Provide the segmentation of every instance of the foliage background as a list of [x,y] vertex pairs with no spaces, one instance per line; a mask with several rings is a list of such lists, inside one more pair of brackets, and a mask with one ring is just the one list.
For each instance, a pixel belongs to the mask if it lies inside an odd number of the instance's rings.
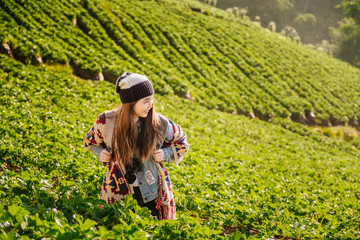
[[247,14],[253,21],[257,15],[261,17],[261,25],[267,28],[270,21],[275,22],[277,31],[285,30],[290,27],[294,28],[304,44],[309,44],[313,47],[321,50],[350,63],[356,67],[360,67],[359,60],[360,56],[358,43],[360,38],[359,29],[359,1],[355,0],[319,0],[315,1],[305,0],[258,0],[254,1],[240,0],[218,0],[216,6],[223,9],[239,7],[247,10]]
[[[273,33],[248,20],[236,18],[232,15],[196,1],[117,1],[103,0],[39,2],[21,0],[13,1],[0,1],[0,36],[2,53],[0,57],[0,135],[0,197],[0,239],[255,239],[310,238],[359,239],[360,200],[359,185],[359,139],[351,138],[346,141],[329,129],[326,124],[352,124],[355,128],[359,118],[359,70],[347,64]],[[113,78],[125,70],[139,72],[149,76],[155,85],[157,110],[183,127],[191,144],[189,153],[179,167],[168,165],[174,186],[178,215],[177,221],[156,221],[147,210],[139,207],[131,197],[122,202],[108,206],[97,198],[105,170],[92,154],[83,150],[83,138],[99,114],[119,104],[119,98],[114,93]],[[324,125],[320,133],[292,120],[306,120],[312,111],[316,114],[315,128]]]

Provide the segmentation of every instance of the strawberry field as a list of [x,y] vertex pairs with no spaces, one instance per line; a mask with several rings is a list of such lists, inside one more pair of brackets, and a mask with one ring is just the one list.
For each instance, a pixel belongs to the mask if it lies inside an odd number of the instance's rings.
[[[359,128],[360,110],[360,70],[342,62],[293,42],[281,36],[198,1],[188,0],[125,1],[121,0],[78,0],[62,1],[0,0],[0,118],[1,122],[0,131],[0,239],[360,239],[360,138],[348,142],[322,135],[296,122],[323,125],[351,125]],[[178,220],[159,221],[153,218],[146,209],[140,208],[131,197],[117,204],[107,205],[98,198],[105,169],[91,153],[83,150],[83,138],[99,114],[120,104],[119,97],[115,95],[113,81],[126,70],[147,75],[155,85],[156,110],[182,126],[188,137],[191,149],[179,167],[167,164],[173,184]],[[256,119],[241,116],[254,114]],[[108,81],[90,81],[103,78]]]
[[359,150],[348,143],[316,134],[302,125],[287,121],[282,122],[283,127],[270,123],[212,110],[172,95],[156,95],[156,106],[158,111],[181,125],[188,136],[191,150],[179,167],[168,165],[174,187],[178,220],[159,221],[150,216],[148,211],[137,206],[135,201],[130,197],[118,204],[101,207],[104,203],[98,199],[101,183],[105,170],[92,154],[83,150],[83,138],[98,114],[119,104],[119,98],[114,93],[114,85],[107,82],[82,81],[66,73],[56,73],[45,68],[28,67],[1,54],[0,61],[0,95],[1,127],[0,152],[1,160],[0,211],[1,239],[177,239],[262,239],[287,237],[294,239],[355,239],[360,237],[359,221],[360,217]]
[[291,41],[280,35],[261,28],[249,21],[236,18],[230,14],[193,0],[180,1],[170,0],[148,1],[78,0],[49,2],[44,0],[37,1],[25,0],[0,0],[0,39],[2,43],[2,51],[25,63],[36,65],[64,64],[73,68],[74,74],[86,79],[104,79],[112,82],[125,71],[137,71],[150,77],[156,84],[156,92],[163,94],[175,94],[192,100],[209,109],[217,109],[227,112],[246,115],[250,114],[264,120],[281,117],[308,124],[337,125],[349,124],[359,128],[360,110],[360,92],[359,81],[360,71],[345,63]]

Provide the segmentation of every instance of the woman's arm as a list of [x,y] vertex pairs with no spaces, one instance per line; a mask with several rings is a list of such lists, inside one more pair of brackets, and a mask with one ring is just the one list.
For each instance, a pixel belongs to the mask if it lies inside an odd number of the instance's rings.
[[100,162],[100,153],[106,148],[104,140],[105,136],[105,113],[101,113],[97,118],[93,126],[92,127],[85,136],[84,139],[84,148],[87,150],[91,150],[92,152],[97,158]]
[[169,118],[169,122],[167,132],[165,139],[164,144],[161,149],[163,150],[164,154],[164,161],[166,161],[169,163],[174,162],[176,166],[177,165],[181,162],[185,155],[188,151],[189,147],[189,145],[186,139],[186,135],[182,130],[182,128],[171,120]]

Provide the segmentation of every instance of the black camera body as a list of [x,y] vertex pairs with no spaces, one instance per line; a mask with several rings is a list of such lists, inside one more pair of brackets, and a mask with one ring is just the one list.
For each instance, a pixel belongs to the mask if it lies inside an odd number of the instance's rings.
[[125,178],[129,184],[132,184],[136,179],[138,171],[142,170],[141,169],[141,164],[142,164],[139,159],[135,158],[133,158],[133,162],[131,166],[127,167],[127,172],[126,170]]

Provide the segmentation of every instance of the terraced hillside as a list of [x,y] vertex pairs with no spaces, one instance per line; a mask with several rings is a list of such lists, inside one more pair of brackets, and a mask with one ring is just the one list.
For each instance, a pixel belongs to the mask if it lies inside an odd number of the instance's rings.
[[274,117],[290,118],[295,121],[310,124],[334,125],[348,123],[359,128],[360,110],[360,71],[347,64],[305,47],[259,27],[254,23],[236,19],[224,11],[212,8],[194,0],[179,1],[175,0],[142,1],[108,0],[32,1],[28,0],[0,0],[0,38],[3,53],[23,62],[38,65],[63,64],[70,67],[75,75],[85,78],[113,81],[124,71],[133,71],[148,75],[155,83],[157,92],[163,94],[176,94],[191,100],[210,109],[214,108],[228,112],[256,116],[261,119],[268,120]]
[[178,168],[168,164],[174,188],[178,221],[156,221],[145,208],[141,209],[131,197],[122,202],[101,208],[104,203],[99,197],[99,191],[105,170],[92,154],[83,149],[83,138],[98,114],[119,104],[119,98],[114,93],[113,83],[79,80],[66,73],[58,73],[42,68],[24,65],[0,54],[0,136],[0,239],[7,239],[241,239],[261,239],[359,239],[360,169],[360,150],[347,143],[316,134],[300,124],[288,122],[291,131],[270,123],[214,110],[209,110],[197,103],[193,103],[175,96],[162,96],[156,93],[156,106],[158,111],[181,125],[188,136],[190,151]]

